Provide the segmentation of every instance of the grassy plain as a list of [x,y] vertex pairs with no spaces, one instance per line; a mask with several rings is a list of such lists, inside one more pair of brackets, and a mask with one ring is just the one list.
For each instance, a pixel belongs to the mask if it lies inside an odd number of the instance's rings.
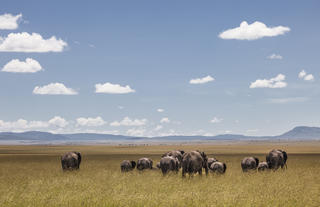
[[[195,145],[153,146],[105,146],[101,145],[95,146],[0,146],[0,206],[133,206],[269,206],[320,206],[320,142],[270,143],[250,142],[252,143],[219,143]],[[227,164],[227,171],[225,175],[195,176],[191,178],[181,179],[181,172],[164,177],[156,170],[140,173],[136,171],[124,174],[120,173],[120,162],[125,159],[136,160],[141,157],[151,157],[154,161],[154,166],[159,159],[161,154],[172,149],[182,149],[186,151],[197,149],[205,151],[210,157],[214,156]],[[265,153],[274,148],[280,148],[288,151],[288,169],[275,172],[257,173],[241,173],[240,161],[244,156],[251,155],[257,156],[261,160],[265,160]],[[81,151],[83,159],[79,171],[63,173],[60,164],[60,157],[64,152],[73,150]]]

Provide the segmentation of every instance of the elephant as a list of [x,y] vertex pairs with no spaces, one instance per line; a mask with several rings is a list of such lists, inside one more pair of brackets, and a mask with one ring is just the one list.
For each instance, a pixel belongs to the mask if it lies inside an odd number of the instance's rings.
[[170,156],[178,159],[181,164],[183,156],[183,155],[185,152],[181,150],[172,150],[174,151],[170,151],[163,154],[162,157]]
[[137,162],[137,169],[141,171],[147,169],[153,169],[152,164],[153,166],[153,161],[149,158],[140,158]]
[[241,165],[243,172],[247,172],[249,170],[256,170],[259,164],[259,159],[255,157],[246,157],[242,160]]
[[285,151],[277,149],[273,149],[273,150],[269,152],[270,153],[266,156],[266,160],[268,164],[270,170],[271,169],[276,170],[280,167],[283,168],[285,165],[287,168],[286,162],[288,158],[287,153]]
[[169,171],[173,171],[177,173],[179,170],[179,163],[180,163],[177,158],[171,156],[167,156],[162,158],[161,157],[160,164],[160,168],[163,174],[164,175],[168,173]]
[[268,168],[268,163],[266,162],[260,162],[257,168],[258,168],[258,171],[263,171],[268,170],[269,166]]
[[160,162],[157,162],[156,167],[157,169],[161,169],[160,166]]
[[203,152],[201,152],[197,150],[198,151],[193,151],[185,153],[184,153],[182,161],[182,177],[185,177],[185,174],[188,173],[190,177],[191,176],[194,175],[193,174],[198,172],[201,177],[202,173],[202,168],[205,168],[205,172],[207,176],[208,174],[207,155]]
[[135,161],[123,160],[121,163],[120,168],[121,166],[121,172],[126,172],[131,171],[135,168],[136,164],[136,163]]
[[227,168],[225,163],[219,162],[218,161],[216,162],[211,163],[210,168],[209,166],[210,171],[212,171],[214,173],[220,174],[224,174],[226,170],[226,168]]
[[216,158],[208,158],[207,164],[208,162],[208,166],[210,169],[211,164],[218,161]]
[[80,166],[81,160],[81,153],[79,152],[75,152],[76,151],[72,152],[68,152],[64,154],[61,158],[61,162],[62,168],[64,171],[67,170],[78,170]]

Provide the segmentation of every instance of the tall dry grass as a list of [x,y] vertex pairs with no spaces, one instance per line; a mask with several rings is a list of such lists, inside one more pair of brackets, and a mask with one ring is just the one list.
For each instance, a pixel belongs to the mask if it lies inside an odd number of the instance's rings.
[[[265,154],[272,146],[266,144],[262,145],[242,145],[237,147],[233,145],[209,146],[158,146],[136,147],[86,146],[0,146],[0,206],[134,206],[320,206],[320,153],[315,153],[317,145],[307,146],[284,145],[289,154],[288,169],[283,171],[258,173],[242,173],[240,163],[243,157],[249,155],[255,155],[261,160],[265,159]],[[120,162],[124,159],[131,159],[136,160],[141,157],[146,156],[151,157],[156,164],[162,153],[170,149],[201,149],[223,161],[227,164],[227,171],[225,175],[195,176],[191,178],[181,178],[181,172],[163,177],[159,171],[155,170],[140,173],[136,171],[124,174],[120,172]],[[83,158],[80,171],[63,173],[60,164],[60,155],[67,150],[78,150],[82,152]],[[312,153],[305,153],[309,146]]]

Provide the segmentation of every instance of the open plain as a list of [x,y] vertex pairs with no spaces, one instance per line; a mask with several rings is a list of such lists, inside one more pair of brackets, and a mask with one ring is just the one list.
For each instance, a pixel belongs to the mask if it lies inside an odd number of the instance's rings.
[[[104,145],[84,146],[0,146],[0,206],[137,206],[320,206],[320,142],[281,142],[277,143],[265,142],[248,142],[230,143],[229,142],[193,145],[171,145],[165,146],[161,145],[147,146],[108,146]],[[125,159],[136,160],[142,157],[151,157],[154,167],[164,152],[175,149],[182,149],[186,151],[197,149],[204,151],[210,157],[215,157],[227,164],[227,172],[223,175],[197,176],[182,178],[181,172],[163,177],[161,172],[155,169],[140,173],[135,170],[129,173],[120,173],[120,162]],[[240,163],[242,158],[249,155],[257,156],[261,161],[265,161],[265,154],[275,147],[286,150],[288,154],[287,170],[264,172],[242,173]],[[79,171],[65,172],[61,170],[60,157],[65,151],[80,151],[82,155],[82,162]]]

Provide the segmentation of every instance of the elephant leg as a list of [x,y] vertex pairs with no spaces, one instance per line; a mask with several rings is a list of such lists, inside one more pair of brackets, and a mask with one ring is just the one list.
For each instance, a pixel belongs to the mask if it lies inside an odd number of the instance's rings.
[[182,172],[182,177],[185,177],[185,169],[183,167]]
[[208,168],[206,166],[205,171],[207,177],[208,174]]
[[199,170],[198,171],[199,175],[202,176],[202,169],[201,169]]

